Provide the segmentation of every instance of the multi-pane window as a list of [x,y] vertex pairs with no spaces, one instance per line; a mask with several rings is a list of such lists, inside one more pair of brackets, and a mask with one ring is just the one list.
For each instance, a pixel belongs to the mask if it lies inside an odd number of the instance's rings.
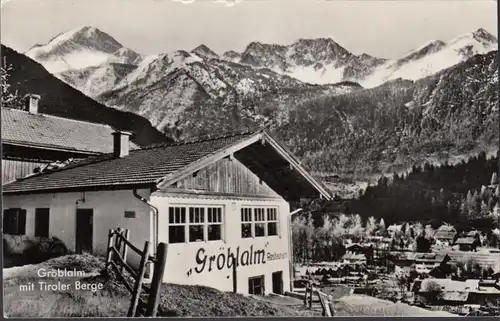
[[222,208],[218,207],[212,208],[214,207],[211,207],[207,208],[207,215],[208,219],[207,226],[207,236],[209,241],[216,240],[221,240],[222,238]]
[[278,225],[277,208],[267,208],[267,235],[271,236],[274,235],[278,235]]
[[252,220],[253,222],[252,215],[252,209],[250,208],[242,208],[241,211],[241,219],[242,223],[241,228],[242,226],[241,234],[242,238],[248,238],[252,237]]
[[255,237],[261,237],[266,236],[265,229],[266,231],[266,224],[265,209],[263,208],[254,208],[255,231]]
[[186,208],[182,207],[169,207],[169,243],[178,243],[185,242],[186,231]]
[[222,207],[194,206],[174,206],[169,208],[169,243],[200,242],[207,241],[222,240]]
[[189,242],[199,242],[204,241],[204,238],[205,208],[201,207],[189,207]]
[[242,238],[274,236],[278,236],[278,215],[277,208],[273,207],[272,208],[254,207],[245,207],[241,209],[241,232]]

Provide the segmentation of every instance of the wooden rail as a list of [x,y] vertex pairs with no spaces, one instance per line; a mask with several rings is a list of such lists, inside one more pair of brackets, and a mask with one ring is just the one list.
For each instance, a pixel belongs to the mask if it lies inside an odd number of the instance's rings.
[[334,315],[334,310],[333,303],[330,298],[327,294],[319,290],[314,288],[314,284],[310,281],[306,286],[304,298],[304,304],[310,308],[311,310],[312,306],[312,302],[314,294],[316,294],[318,298],[322,308],[322,316],[331,317]]
[[[130,231],[118,227],[116,230],[110,229],[108,236],[108,241],[105,270],[106,274],[108,271],[108,267],[112,267],[120,280],[132,295],[131,301],[127,315],[128,317],[143,316],[156,316],[158,308],[161,285],[165,268],[167,251],[167,244],[161,242],[157,247],[155,256],[150,254],[150,242],[146,241],[142,251],[129,241]],[[127,257],[130,249],[140,256],[139,268],[135,269],[127,263]],[[144,287],[144,280],[146,275],[146,271],[149,264],[153,264],[154,266],[151,283],[149,288]],[[147,300],[141,299],[141,294],[147,295]],[[126,279],[133,279],[132,284]]]

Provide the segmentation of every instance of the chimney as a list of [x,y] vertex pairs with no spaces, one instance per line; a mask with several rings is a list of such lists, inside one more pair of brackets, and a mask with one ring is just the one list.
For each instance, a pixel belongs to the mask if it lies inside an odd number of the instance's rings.
[[118,130],[112,133],[113,137],[113,152],[115,156],[119,158],[124,157],[129,155],[130,145],[130,136],[133,134],[129,132],[121,131]]
[[25,111],[27,111],[32,114],[37,114],[38,112],[38,101],[39,101],[41,97],[39,95],[33,94],[29,94],[25,96]]

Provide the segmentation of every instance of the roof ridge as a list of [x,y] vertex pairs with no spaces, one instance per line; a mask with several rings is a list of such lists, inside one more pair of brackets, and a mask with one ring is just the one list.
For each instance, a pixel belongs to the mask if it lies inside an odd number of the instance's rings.
[[166,143],[154,144],[142,147],[138,150],[145,150],[165,147],[176,146],[191,144],[221,139],[239,136],[250,134],[255,134],[264,131],[264,129],[259,127],[260,128],[254,128],[248,127],[244,129],[226,132],[218,135],[216,134],[207,134],[189,138],[178,142],[172,143]]
[[46,117],[53,118],[62,119],[75,122],[82,123],[97,125],[103,126],[104,127],[108,127],[112,129],[116,129],[112,126],[107,124],[95,122],[81,120],[70,118],[43,113],[38,113],[34,114],[24,110],[8,107],[3,107],[2,105],[2,109],[3,109],[20,112],[24,113],[28,115],[40,115]]

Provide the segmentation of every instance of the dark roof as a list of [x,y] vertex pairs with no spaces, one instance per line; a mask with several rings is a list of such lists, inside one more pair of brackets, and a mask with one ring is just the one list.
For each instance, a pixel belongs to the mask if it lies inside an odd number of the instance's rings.
[[[231,154],[258,175],[272,188],[286,199],[294,192],[293,197],[297,196],[297,192],[304,193],[303,197],[317,196],[322,195],[328,199],[331,197],[327,190],[304,170],[293,156],[282,150],[280,145],[263,130],[229,134],[224,136],[200,139],[174,144],[158,145],[131,151],[128,156],[117,158],[112,153],[88,158],[77,163],[49,173],[36,174],[13,182],[3,186],[3,194],[18,194],[38,192],[68,191],[76,189],[85,190],[94,189],[127,188],[148,185],[154,189],[160,189],[166,187],[208,165]],[[270,169],[267,173],[259,173],[258,162],[264,168]],[[261,164],[268,159],[270,163]],[[273,165],[280,167],[274,170]]]
[[[83,152],[92,154],[111,153],[113,148],[113,139],[112,134],[115,130],[108,125],[81,121],[44,114],[32,114],[25,111],[3,107],[1,110],[2,134],[1,132],[2,144],[8,144],[36,148],[61,150],[71,152]],[[131,149],[138,149],[137,145],[131,142]]]
[[464,237],[462,238],[458,238],[455,243],[455,244],[462,245],[472,245],[477,240],[473,237]]
[[439,230],[435,233],[434,238],[438,239],[453,240],[456,234],[456,231]]

